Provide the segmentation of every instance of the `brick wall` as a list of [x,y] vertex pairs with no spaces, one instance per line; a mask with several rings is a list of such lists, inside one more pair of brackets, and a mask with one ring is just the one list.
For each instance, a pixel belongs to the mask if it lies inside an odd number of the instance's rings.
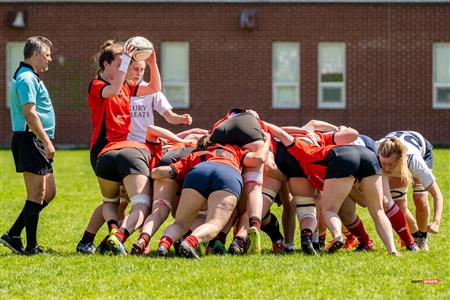
[[[419,131],[434,143],[450,144],[450,109],[432,110],[432,42],[450,42],[450,5],[419,5],[310,4],[108,4],[0,4],[0,38],[0,56],[5,60],[6,41],[23,41],[31,35],[46,35],[54,44],[54,59],[49,71],[42,76],[47,86],[55,106],[57,121],[56,144],[88,144],[91,131],[87,101],[87,87],[96,70],[92,58],[97,48],[108,38],[123,40],[135,35],[146,36],[154,42],[158,55],[161,41],[188,41],[190,45],[190,108],[179,112],[188,112],[194,117],[194,126],[207,128],[231,107],[247,107],[258,111],[263,119],[282,125],[302,124],[313,118],[351,126],[376,139],[393,130],[407,129]],[[274,41],[298,41],[301,47],[301,109],[271,109],[271,48]],[[347,67],[347,108],[338,110],[317,109],[317,47],[319,42],[345,42]],[[239,13],[241,8],[256,8],[258,28],[253,31],[240,30],[239,25]],[[15,9],[28,11],[28,26],[25,30],[7,27],[6,12]],[[11,133],[9,111],[2,100],[0,104],[1,145],[9,145]],[[0,67],[1,98],[5,98],[5,62]],[[58,62],[57,56],[64,56],[64,65]],[[158,117],[158,124],[165,124]]]

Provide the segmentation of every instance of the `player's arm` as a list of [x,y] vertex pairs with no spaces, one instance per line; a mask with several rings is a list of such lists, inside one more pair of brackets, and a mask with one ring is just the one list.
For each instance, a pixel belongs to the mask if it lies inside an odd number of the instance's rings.
[[179,114],[173,112],[172,109],[167,109],[162,115],[167,122],[174,125],[181,124],[190,125],[192,122],[192,117],[188,114],[179,115]]
[[135,51],[135,49],[133,45],[130,44],[125,46],[123,54],[121,56],[121,63],[118,71],[116,75],[112,81],[110,85],[107,85],[102,89],[101,94],[102,98],[110,98],[116,96],[118,96],[123,85],[125,80],[128,67],[131,61],[131,58]]
[[139,86],[138,90],[137,91],[137,96],[141,96],[154,93],[161,91],[162,87],[160,74],[156,59],[156,52],[152,50],[152,53],[150,57],[145,61],[148,66],[149,66],[150,72],[150,79],[149,83],[145,82],[142,82]]
[[428,232],[434,233],[438,233],[443,209],[443,196],[439,186],[436,181],[433,181],[430,185],[426,187],[426,190],[431,194],[433,198],[434,208],[434,216],[433,220],[428,226]]
[[181,138],[185,138],[190,135],[204,135],[208,134],[208,130],[203,129],[199,128],[193,128],[177,133],[177,136]]
[[263,121],[263,123],[267,126],[269,130],[271,135],[279,139],[286,147],[291,145],[294,141],[295,140],[294,137],[289,134],[285,131],[279,127],[273,124]]
[[190,143],[193,141],[189,140],[186,140],[181,138],[169,130],[153,125],[149,125],[147,129],[147,136],[158,137],[166,139],[174,142],[183,143]]
[[302,127],[290,126],[282,126],[284,127],[279,127],[288,133],[291,134],[299,134],[306,135],[312,131],[310,130]]
[[303,126],[301,127],[312,131],[338,131],[338,127],[330,123],[324,121],[318,120],[311,120]]
[[38,116],[36,110],[36,106],[34,102],[30,102],[23,105],[22,110],[23,114],[28,126],[31,130],[38,138],[43,144],[45,153],[47,159],[53,159],[55,153],[55,149],[49,137],[46,133]]

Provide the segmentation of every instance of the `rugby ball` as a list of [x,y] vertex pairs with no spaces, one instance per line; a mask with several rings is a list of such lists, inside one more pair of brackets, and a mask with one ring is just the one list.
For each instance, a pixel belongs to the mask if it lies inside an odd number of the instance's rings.
[[153,44],[147,39],[138,35],[127,40],[126,44],[132,44],[136,49],[136,50],[133,55],[133,59],[137,61],[143,61],[150,57],[153,51]]

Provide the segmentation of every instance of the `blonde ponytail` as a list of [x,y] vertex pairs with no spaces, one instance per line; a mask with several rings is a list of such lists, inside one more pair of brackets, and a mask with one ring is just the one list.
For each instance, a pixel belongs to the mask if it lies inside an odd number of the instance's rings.
[[378,152],[378,154],[382,156],[387,158],[392,155],[396,155],[399,161],[400,171],[400,175],[402,183],[408,184],[412,183],[412,176],[408,168],[407,163],[407,147],[402,144],[400,140],[396,137],[392,137],[384,141],[380,145]]

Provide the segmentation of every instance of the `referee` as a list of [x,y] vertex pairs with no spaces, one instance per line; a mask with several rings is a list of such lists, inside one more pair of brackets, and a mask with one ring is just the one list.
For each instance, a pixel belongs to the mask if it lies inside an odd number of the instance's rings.
[[[55,129],[55,116],[53,106],[47,90],[39,74],[48,70],[48,64],[52,61],[50,48],[52,44],[47,38],[40,36],[27,38],[24,49],[24,61],[21,62],[12,79],[10,105],[11,119],[13,134],[11,147],[17,172],[23,173],[27,196],[24,207],[9,231],[0,238],[0,242],[15,253],[28,255],[43,254],[43,248],[37,245],[36,235],[40,212],[55,196],[56,190],[52,164],[55,153],[55,149],[52,142]],[[25,227],[26,231],[27,245],[24,250],[20,236]]]

